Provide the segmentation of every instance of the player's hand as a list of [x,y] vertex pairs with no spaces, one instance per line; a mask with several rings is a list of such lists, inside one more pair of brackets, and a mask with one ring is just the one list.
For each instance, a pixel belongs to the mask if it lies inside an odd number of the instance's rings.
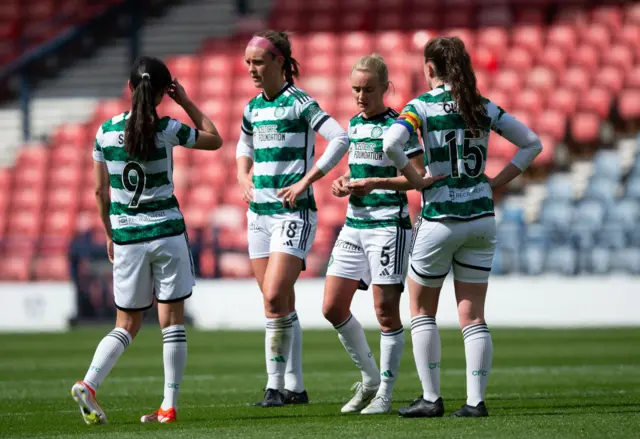
[[296,201],[298,197],[308,189],[308,185],[302,180],[293,185],[282,189],[276,194],[278,198],[282,197],[282,203],[285,208],[290,208],[296,207]]
[[371,193],[375,188],[375,178],[365,178],[349,182],[347,186],[351,191],[354,195],[362,197],[367,195]]
[[429,188],[432,184],[433,184],[438,181],[446,178],[448,177],[444,175],[433,177],[429,175],[424,176],[422,180],[423,187],[417,189],[422,190]]
[[114,244],[112,240],[113,239],[107,238],[107,252],[109,260],[112,264],[114,261]]
[[347,177],[341,176],[334,180],[332,184],[332,194],[337,197],[344,197],[350,195],[351,192],[347,186],[348,182]]
[[239,183],[241,187],[242,193],[242,199],[247,203],[253,202],[254,185],[250,176],[246,176],[239,178]]
[[175,77],[168,89],[168,94],[178,105],[183,106],[189,101],[187,94],[183,86],[179,82]]

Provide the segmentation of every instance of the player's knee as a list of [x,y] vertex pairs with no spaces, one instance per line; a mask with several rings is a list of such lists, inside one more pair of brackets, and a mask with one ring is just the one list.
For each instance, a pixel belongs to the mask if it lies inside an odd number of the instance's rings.
[[399,310],[395,305],[395,301],[383,301],[375,305],[376,316],[382,330],[387,330],[396,329],[401,326],[401,322]]
[[343,306],[342,304],[334,302],[324,302],[323,305],[322,311],[325,318],[328,321],[334,326],[336,326],[343,322],[349,317],[350,311],[348,306]]
[[284,313],[288,313],[288,306],[289,302],[288,297],[284,297],[284,295],[277,292],[267,290],[264,294],[264,301],[265,313],[273,315],[279,315]]

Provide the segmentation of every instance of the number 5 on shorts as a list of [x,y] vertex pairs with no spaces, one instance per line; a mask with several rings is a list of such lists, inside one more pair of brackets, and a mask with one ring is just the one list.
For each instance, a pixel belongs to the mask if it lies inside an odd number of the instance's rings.
[[389,246],[386,246],[382,248],[380,260],[380,265],[384,267],[388,266],[390,262],[390,255],[389,253],[391,249]]

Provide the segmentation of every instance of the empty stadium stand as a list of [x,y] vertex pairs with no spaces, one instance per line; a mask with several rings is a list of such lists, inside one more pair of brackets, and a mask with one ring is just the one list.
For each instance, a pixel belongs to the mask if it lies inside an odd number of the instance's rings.
[[[440,15],[437,0],[375,1],[351,1],[347,9],[340,0],[311,3],[300,0],[275,1],[270,17],[273,28],[294,30],[294,55],[302,65],[301,87],[317,99],[323,108],[344,124],[356,113],[347,77],[357,57],[375,51],[385,56],[395,88],[387,103],[397,109],[424,89],[420,52],[427,39],[440,34],[461,36],[472,55],[481,92],[531,127],[541,136],[545,148],[516,194],[507,197],[499,210],[499,246],[494,263],[495,274],[554,272],[564,275],[618,271],[640,275],[640,233],[634,227],[640,215],[640,148],[640,137],[630,137],[640,117],[640,4],[585,7],[520,8],[499,1],[480,8],[476,2],[457,0],[455,10]],[[218,154],[175,148],[174,184],[190,230],[189,236],[198,243],[198,271],[202,277],[251,277],[245,232],[245,207],[235,183],[235,148],[243,106],[257,93],[246,72],[243,56],[244,38],[216,38],[205,41],[197,54],[174,56],[167,60],[170,69],[219,128],[227,143]],[[86,214],[92,227],[100,228],[92,190],[91,144],[98,125],[129,106],[128,92],[124,89],[121,98],[103,100],[86,122],[57,126],[49,144],[23,146],[14,167],[0,170],[0,236],[4,263],[0,268],[0,280],[67,279],[67,248]],[[330,196],[331,181],[346,169],[345,159],[329,176],[317,183],[315,192],[320,205],[318,231],[304,276],[322,275],[337,231],[344,221],[346,200]],[[516,148],[498,135],[492,135],[486,174],[495,175],[512,157]],[[183,120],[189,120],[178,106],[166,98],[158,112]],[[409,195],[414,219],[421,199],[415,191]],[[316,157],[324,151],[327,143],[318,137]]]

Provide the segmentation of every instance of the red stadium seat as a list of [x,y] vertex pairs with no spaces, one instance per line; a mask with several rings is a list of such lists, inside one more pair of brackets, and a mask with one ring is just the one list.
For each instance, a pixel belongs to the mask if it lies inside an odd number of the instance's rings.
[[515,96],[514,108],[528,111],[535,117],[542,111],[544,102],[544,96],[536,91],[534,90],[527,89],[523,90]]
[[597,69],[600,63],[600,58],[601,54],[599,50],[593,46],[586,44],[582,44],[577,48],[569,54],[570,63],[575,66],[582,68],[588,71]]
[[483,71],[479,70],[475,72],[476,78],[477,87],[481,94],[483,94],[491,88],[493,76]]
[[[53,167],[64,166],[80,166],[90,160],[90,154],[85,154],[78,148],[67,144],[63,144],[52,148],[50,159]],[[86,144],[84,149],[88,149]]]
[[574,50],[577,44],[577,36],[575,30],[572,26],[564,24],[555,24],[550,27],[547,32],[547,44],[551,44],[562,48],[567,54]]
[[506,139],[500,135],[496,133],[491,133],[489,138],[488,155],[491,158],[511,159],[515,153],[515,148],[513,144]]
[[579,67],[570,67],[560,79],[562,85],[567,88],[578,93],[583,93],[589,88],[590,84],[590,76],[587,70],[583,69]]
[[207,77],[203,77],[200,86],[200,95],[202,99],[208,99],[212,98],[218,100],[230,98],[233,84],[232,77],[228,76],[217,77],[215,76],[211,76]]
[[216,264],[216,260],[215,253],[209,248],[204,248],[200,255],[199,265],[200,267],[200,275],[204,278],[212,278],[217,275]]
[[608,90],[601,88],[592,88],[585,94],[581,95],[579,106],[582,111],[595,112],[600,118],[605,119],[609,118],[612,95]]
[[626,120],[635,120],[640,119],[640,89],[624,89],[620,94],[618,101],[618,111],[621,117]]
[[[203,79],[210,78],[227,78],[232,76],[233,70],[229,66],[231,57],[224,54],[211,54],[203,56],[200,65],[200,74]],[[242,55],[240,59],[244,62]],[[236,60],[238,57],[234,57]]]
[[555,76],[558,77],[564,74],[567,66],[567,57],[565,52],[561,48],[553,46],[547,46],[544,50],[540,51],[537,59],[536,64],[547,68],[554,72]]
[[182,210],[185,220],[190,226],[196,228],[200,228],[208,226],[210,213],[209,209],[203,207],[196,204],[190,206],[187,208]]
[[173,77],[177,77],[180,83],[184,84],[184,81],[188,79],[195,80],[199,76],[200,66],[199,60],[196,56],[188,55],[181,56],[173,57],[165,61]]
[[544,34],[541,26],[537,25],[522,25],[514,28],[512,31],[512,44],[516,47],[520,47],[527,50],[531,53],[534,54],[538,52],[543,48]]
[[626,45],[618,44],[614,44],[607,49],[603,54],[603,64],[621,69],[626,76],[634,67],[634,57],[632,49]]
[[328,53],[336,53],[340,42],[337,36],[333,34],[325,32],[317,32],[312,34],[307,37],[306,46],[308,53],[313,55],[317,54]]
[[609,31],[605,25],[592,24],[584,29],[581,40],[585,43],[595,47],[600,50],[607,50],[611,43],[611,35]]
[[[112,99],[108,100],[104,100],[98,103],[94,114],[93,119],[100,123],[102,123],[112,118],[117,115],[129,110],[130,105],[130,101],[125,100],[121,99]],[[96,135],[92,132],[92,136]]]
[[226,250],[247,251],[248,247],[248,236],[246,230],[240,230],[237,228],[225,228],[219,229],[218,240],[218,244],[221,250],[226,251]]
[[594,113],[577,113],[571,121],[571,134],[574,140],[574,141],[582,143],[590,143],[595,141],[599,138],[600,124],[600,118]]
[[624,76],[622,71],[618,68],[611,66],[604,66],[598,73],[597,77],[598,85],[603,87],[607,89],[611,94],[617,95],[624,86]]
[[484,173],[490,178],[496,177],[503,168],[508,164],[508,160],[497,158],[489,158],[486,162]]
[[475,48],[476,34],[473,29],[465,27],[454,27],[450,28],[442,29],[442,35],[451,37],[454,36],[460,38],[463,42],[468,52],[472,52]]
[[476,46],[485,48],[492,52],[494,56],[498,57],[505,52],[505,50],[508,46],[509,39],[507,31],[501,27],[487,27],[478,29],[477,34]]
[[540,114],[535,124],[535,131],[541,134],[546,134],[558,141],[564,140],[566,133],[566,119],[562,114],[562,113],[554,109],[549,109]]
[[530,113],[528,111],[524,110],[514,110],[508,112],[515,118],[523,123],[529,127],[533,126],[534,119]]
[[445,28],[471,27],[474,21],[474,17],[471,8],[452,8],[445,14],[441,15],[441,19]]
[[506,54],[502,60],[502,65],[506,68],[516,71],[521,72],[525,72],[530,70],[533,64],[533,58],[531,54],[527,49],[519,47],[512,47]]
[[61,281],[68,280],[70,271],[69,270],[68,258],[64,255],[60,255],[58,256],[52,256],[44,258],[40,257],[35,259],[33,262],[33,270],[35,279],[39,281]]
[[636,49],[640,44],[640,26],[632,24],[625,24],[620,31],[615,34],[615,38],[619,43],[624,44],[633,49]]
[[[406,51],[408,47],[407,35],[401,32],[393,31],[389,32],[384,32],[378,33],[375,37],[375,50],[385,56],[392,53],[402,53]],[[364,53],[369,53],[369,51],[365,51]]]
[[42,234],[46,236],[65,237],[71,236],[76,230],[75,212],[71,210],[61,211],[63,210],[53,211],[51,208],[55,208],[58,206],[51,206],[47,213],[47,214],[44,220]]
[[59,146],[66,145],[78,148],[83,148],[87,146],[87,143],[93,143],[92,139],[95,137],[95,132],[88,133],[85,125],[81,124],[64,124],[66,125],[61,125],[56,128],[53,135],[53,143]]
[[3,264],[0,265],[0,280],[7,281],[19,281],[23,282],[29,280],[30,274],[30,268],[31,256],[16,256],[8,253],[3,259]]
[[566,116],[570,116],[576,111],[577,105],[577,94],[570,89],[564,88],[558,88],[553,93],[548,96],[547,104],[549,108],[553,108],[561,113]]
[[[79,185],[71,187],[59,187],[55,185],[51,185],[47,194],[47,211],[65,211],[69,212],[77,210],[78,205]],[[84,191],[90,193],[94,192],[87,189]]]
[[526,82],[529,87],[535,90],[542,92],[550,93],[555,85],[555,76],[553,71],[548,68],[544,67],[536,67],[531,70],[528,76]]
[[252,277],[253,273],[250,261],[248,255],[244,252],[242,253],[222,253],[219,258],[218,263],[219,261],[220,275],[224,278],[247,278]]
[[500,70],[495,77],[493,84],[494,84],[494,88],[508,94],[515,93],[519,92],[523,85],[523,76],[515,70],[507,69],[506,68]]
[[69,165],[65,166],[61,166],[51,169],[49,176],[50,187],[54,188],[61,187],[75,187],[79,185],[82,179],[81,168],[78,166]]
[[640,25],[640,4],[636,3],[631,3],[626,5],[624,12],[624,19],[625,23],[629,24]]
[[[589,19],[587,12],[583,8],[578,5],[573,5],[567,4],[565,5],[558,5],[558,9],[554,17],[554,24],[561,25],[568,25],[576,29],[582,29],[588,25]],[[578,0],[578,4],[582,0]]]
[[20,210],[20,211],[11,215],[9,219],[7,233],[11,236],[31,237],[35,237],[39,234],[41,225],[41,218],[36,211]]
[[196,206],[206,209],[210,209],[219,203],[219,198],[216,188],[221,186],[215,186],[208,184],[200,184],[192,187],[189,191],[187,200],[185,205],[189,207]]
[[518,7],[515,11],[515,15],[517,24],[524,25],[543,25],[545,21],[545,11],[541,8],[522,8]]
[[621,8],[616,5],[605,5],[601,6],[596,6],[591,12],[592,22],[604,25],[612,32],[615,32],[619,31],[623,23],[623,14]]

